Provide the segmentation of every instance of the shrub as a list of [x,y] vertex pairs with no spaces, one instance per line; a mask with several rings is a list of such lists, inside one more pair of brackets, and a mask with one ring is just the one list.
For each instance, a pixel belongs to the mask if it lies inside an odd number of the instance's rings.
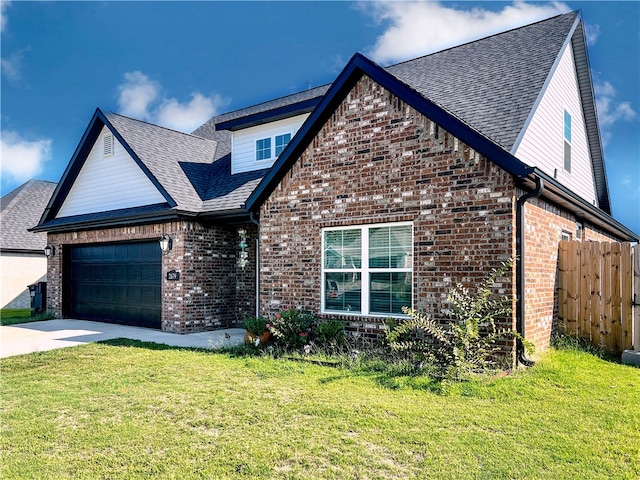
[[262,317],[249,316],[244,318],[243,323],[243,328],[253,335],[258,336],[269,330],[269,321]]
[[316,321],[315,316],[309,312],[292,307],[292,308],[282,310],[271,320],[270,331],[277,346],[287,351],[296,350],[301,348],[309,342],[311,331]]
[[500,349],[498,341],[507,338],[519,338],[530,351],[532,346],[513,330],[505,328],[497,328],[495,322],[497,318],[510,316],[512,299],[507,296],[495,297],[491,289],[497,278],[503,276],[512,265],[514,260],[508,260],[485,279],[475,295],[459,284],[450,292],[448,299],[452,306],[451,313],[451,322],[444,324],[435,321],[426,315],[406,307],[402,310],[412,318],[386,331],[386,335],[390,348],[396,352],[402,352],[419,367],[426,363],[433,368],[431,374],[440,379],[463,380],[474,374],[485,372],[496,368]]
[[316,330],[316,342],[320,348],[328,348],[335,349],[343,347],[346,343],[345,330],[345,326],[343,322],[336,319],[329,319],[318,323]]

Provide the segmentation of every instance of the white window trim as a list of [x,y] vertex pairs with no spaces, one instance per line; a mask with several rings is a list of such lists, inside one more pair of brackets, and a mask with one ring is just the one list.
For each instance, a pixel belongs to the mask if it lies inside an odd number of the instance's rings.
[[[411,244],[413,250],[415,245],[415,234],[413,226],[413,222],[386,222],[388,223],[355,225],[339,227],[329,227],[321,229],[321,313],[325,314],[358,316],[362,317],[383,318],[407,318],[407,315],[390,313],[385,314],[379,313],[369,313],[370,307],[369,277],[371,273],[386,273],[390,272],[405,273],[411,273],[412,278],[411,281],[412,290],[411,301],[411,308],[413,308],[414,296],[413,274],[415,261],[413,259],[411,267],[407,268],[369,268],[369,237],[368,233],[369,229],[394,226],[411,226]],[[325,269],[325,232],[331,231],[352,230],[361,230],[361,245],[362,259],[361,268],[329,269]],[[361,273],[361,312],[352,312],[340,310],[331,310],[325,308],[325,294],[326,290],[325,273]],[[412,258],[415,258],[415,251],[412,251]]]
[[[267,164],[273,162],[279,157],[275,155],[276,147],[276,137],[285,135],[289,134],[290,136],[289,143],[293,138],[294,134],[293,131],[284,131],[269,136],[265,136],[258,138],[256,138],[253,144],[254,150],[253,156],[255,164]],[[270,157],[257,160],[257,145],[258,141],[263,140],[269,138],[271,139]]]

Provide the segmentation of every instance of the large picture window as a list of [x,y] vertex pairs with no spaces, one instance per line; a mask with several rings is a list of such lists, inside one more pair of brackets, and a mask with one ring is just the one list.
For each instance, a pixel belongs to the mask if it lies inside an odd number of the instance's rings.
[[409,222],[392,224],[327,229],[323,230],[323,302],[322,309],[326,312],[337,312],[367,315],[395,315],[402,314],[402,306],[412,306],[413,237],[412,226]]

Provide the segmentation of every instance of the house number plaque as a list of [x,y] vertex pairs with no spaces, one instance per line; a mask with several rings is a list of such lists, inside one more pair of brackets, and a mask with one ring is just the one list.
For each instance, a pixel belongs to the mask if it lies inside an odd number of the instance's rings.
[[168,281],[178,281],[180,277],[180,272],[175,270],[172,270],[167,272],[167,276],[166,277]]

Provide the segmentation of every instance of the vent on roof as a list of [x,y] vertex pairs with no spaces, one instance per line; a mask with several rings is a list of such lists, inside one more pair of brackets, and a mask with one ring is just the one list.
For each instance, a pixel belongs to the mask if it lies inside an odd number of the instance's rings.
[[103,154],[105,157],[113,155],[114,151],[114,142],[113,135],[111,134],[106,134],[103,139]]

